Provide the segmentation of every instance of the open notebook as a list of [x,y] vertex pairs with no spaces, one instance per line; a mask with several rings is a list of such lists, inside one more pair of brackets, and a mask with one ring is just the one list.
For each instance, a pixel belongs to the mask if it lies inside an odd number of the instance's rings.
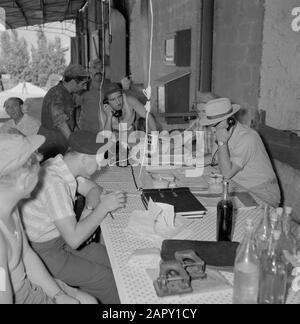
[[176,188],[172,189],[142,189],[142,199],[145,206],[147,208],[150,198],[152,198],[153,202],[166,203],[174,206],[175,214],[179,216],[190,217],[206,214],[207,210],[202,204],[191,192],[189,188]]

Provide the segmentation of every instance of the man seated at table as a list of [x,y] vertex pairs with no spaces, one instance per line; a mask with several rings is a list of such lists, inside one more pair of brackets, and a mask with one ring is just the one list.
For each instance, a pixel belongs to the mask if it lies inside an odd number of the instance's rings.
[[[109,213],[125,206],[126,200],[124,193],[118,192],[107,194],[102,194],[102,188],[88,179],[98,170],[97,154],[102,145],[96,143],[96,134],[83,131],[78,131],[71,134],[69,141],[70,145],[70,150],[64,157],[60,155],[53,159],[48,160],[42,167],[43,177],[37,188],[33,199],[23,205],[22,214],[26,231],[34,249],[40,256],[48,268],[52,275],[72,286],[79,287],[84,291],[90,293],[103,303],[108,304],[119,303],[119,298],[106,249],[103,245],[95,243],[88,245],[79,250],[78,249],[96,230]],[[86,208],[84,212],[85,216],[77,222],[74,210],[74,206],[76,191],[86,198]]]
[[[104,109],[101,113],[101,119],[103,123],[103,129],[105,130],[118,132],[120,123],[127,124],[127,131],[131,131],[135,130],[135,123],[138,118],[146,119],[147,112],[145,108],[140,101],[133,97],[124,93],[120,85],[116,83],[111,83],[106,86],[104,98],[106,102],[105,101]],[[154,118],[150,112],[148,120],[148,132],[150,133],[157,130],[156,124]]]
[[18,205],[21,200],[29,198],[37,183],[40,168],[39,163],[39,156],[35,152],[44,141],[43,136],[35,136],[25,137],[19,134],[0,134],[0,207],[0,304],[9,304],[13,303],[20,304],[63,304],[96,303],[94,298],[53,279],[50,275],[41,261],[29,246],[20,221],[19,214]]
[[11,119],[6,122],[1,126],[0,130],[0,134],[8,133],[10,129],[14,128],[16,129],[26,136],[35,135],[37,134],[40,128],[41,123],[35,118],[23,112],[24,107],[24,103],[22,99],[15,97],[13,97],[6,100],[4,104],[4,109]]
[[60,153],[63,154],[67,151],[69,138],[72,133],[76,130],[75,105],[72,94],[80,93],[86,90],[89,82],[89,74],[81,65],[75,64],[71,64],[65,69],[63,80],[57,85],[49,90],[43,101],[41,118],[42,126],[39,134],[46,136],[46,143],[41,149],[41,153],[53,157]]
[[238,122],[234,116],[240,109],[240,106],[231,104],[230,100],[226,98],[220,98],[207,103],[205,108],[206,112],[206,116],[201,121],[202,126],[212,126],[216,139],[216,144],[218,145],[217,154],[220,171],[226,179],[231,179],[255,195],[256,197],[274,207],[278,207],[281,199],[279,185],[269,157],[267,153],[261,138],[256,131]]

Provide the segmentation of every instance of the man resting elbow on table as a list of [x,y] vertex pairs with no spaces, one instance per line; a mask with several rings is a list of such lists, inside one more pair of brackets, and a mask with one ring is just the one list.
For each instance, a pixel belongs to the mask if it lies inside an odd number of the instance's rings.
[[220,171],[225,178],[234,180],[235,182],[249,191],[260,201],[262,201],[274,207],[278,207],[281,199],[279,185],[270,160],[263,143],[257,132],[250,128],[240,123],[235,119],[234,115],[240,110],[240,106],[231,104],[230,100],[226,98],[212,100],[206,104],[206,117],[200,122],[204,126],[212,126],[214,131],[218,148],[217,154]]
[[[107,252],[103,245],[94,243],[77,250],[96,230],[109,212],[125,207],[126,199],[125,194],[121,192],[109,194],[103,194],[101,188],[88,179],[99,169],[96,157],[98,151],[103,144],[96,144],[96,134],[83,131],[78,131],[70,135],[70,150],[64,157],[60,155],[53,159],[49,160],[43,165],[42,180],[38,186],[34,198],[26,202],[23,206],[22,211],[25,227],[33,248],[40,256],[53,276],[64,281],[71,286],[80,287],[83,291],[88,292],[103,303],[111,304],[119,303],[119,299]],[[87,198],[85,216],[77,222],[74,210],[75,195],[77,191]]]

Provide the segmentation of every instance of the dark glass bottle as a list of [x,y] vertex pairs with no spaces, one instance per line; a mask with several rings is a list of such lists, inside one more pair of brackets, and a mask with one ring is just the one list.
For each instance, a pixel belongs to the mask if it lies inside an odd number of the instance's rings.
[[217,208],[217,241],[230,241],[232,240],[233,218],[233,206],[232,202],[229,197],[229,182],[225,180],[223,183],[223,196],[222,200],[218,203]]

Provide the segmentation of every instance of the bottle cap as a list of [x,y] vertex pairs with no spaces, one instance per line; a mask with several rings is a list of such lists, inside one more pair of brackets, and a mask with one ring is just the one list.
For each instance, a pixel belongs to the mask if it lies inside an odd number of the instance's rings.
[[286,206],[285,211],[287,215],[291,215],[293,210],[291,207],[287,207]]
[[273,211],[271,214],[270,218],[272,222],[277,222],[279,218],[279,216],[277,212]]
[[276,211],[279,216],[282,216],[283,214],[283,208],[277,208]]

